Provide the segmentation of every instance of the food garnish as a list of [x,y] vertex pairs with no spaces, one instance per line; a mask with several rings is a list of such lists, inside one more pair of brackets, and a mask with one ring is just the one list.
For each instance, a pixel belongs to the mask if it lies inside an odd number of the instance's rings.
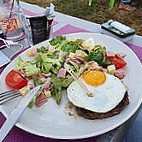
[[105,47],[100,45],[96,45],[93,38],[85,40],[79,39],[69,40],[65,37],[61,36],[57,36],[49,41],[49,45],[40,47],[37,49],[33,48],[28,50],[27,55],[33,58],[27,61],[23,60],[21,56],[19,56],[14,70],[12,70],[7,74],[6,79],[6,84],[10,87],[17,89],[21,89],[24,95],[31,89],[38,85],[43,84],[44,87],[40,90],[41,92],[33,99],[29,105],[31,108],[34,104],[38,107],[47,102],[50,97],[54,98],[57,104],[60,104],[62,100],[62,92],[67,89],[70,84],[74,81],[73,77],[65,70],[64,66],[65,62],[78,76],[83,78],[86,83],[92,86],[100,86],[106,82],[106,73],[117,77],[121,79],[125,77],[125,72],[124,68],[127,64],[123,58],[122,54],[119,54],[107,51]]
[[11,70],[7,75],[5,80],[7,85],[10,87],[14,89],[19,89],[25,86],[26,84],[27,86],[27,80],[20,75],[21,74],[15,71],[16,70]]

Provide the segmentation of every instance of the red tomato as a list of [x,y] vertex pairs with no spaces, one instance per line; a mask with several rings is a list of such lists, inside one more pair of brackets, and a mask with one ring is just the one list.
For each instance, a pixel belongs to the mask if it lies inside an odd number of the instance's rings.
[[7,75],[5,80],[7,85],[12,88],[17,89],[19,89],[25,86],[26,84],[27,86],[27,80],[22,77],[19,73],[13,70],[11,70]]
[[119,69],[124,67],[124,65],[125,67],[127,63],[122,59],[124,58],[122,58],[117,55],[113,56],[107,57],[105,58],[108,59],[112,62],[111,63],[115,65],[116,69]]

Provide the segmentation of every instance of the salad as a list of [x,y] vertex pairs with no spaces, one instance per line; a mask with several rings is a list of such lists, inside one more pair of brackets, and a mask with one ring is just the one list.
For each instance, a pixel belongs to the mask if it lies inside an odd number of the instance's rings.
[[121,79],[125,76],[125,72],[124,67],[126,66],[126,62],[124,60],[124,53],[114,53],[108,50],[104,47],[100,45],[95,45],[93,37],[86,40],[78,39],[68,39],[62,36],[58,36],[49,41],[49,45],[40,47],[37,49],[35,48],[27,51],[27,55],[31,57],[31,60],[25,61],[19,56],[14,69],[9,72],[6,77],[6,84],[10,87],[15,89],[19,89],[19,91],[22,95],[26,95],[31,89],[43,83],[43,87],[33,99],[29,105],[29,107],[35,106],[39,107],[49,100],[49,98],[52,97],[54,98],[57,104],[60,104],[62,99],[62,91],[66,90],[69,85],[74,81],[73,77],[64,69],[64,63],[68,64],[73,71],[80,77],[83,73],[88,70],[98,70],[103,71],[116,76]]

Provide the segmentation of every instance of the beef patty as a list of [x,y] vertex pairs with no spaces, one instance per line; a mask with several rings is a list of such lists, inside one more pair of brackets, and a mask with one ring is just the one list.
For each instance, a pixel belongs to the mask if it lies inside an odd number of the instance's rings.
[[122,100],[115,108],[110,111],[106,113],[102,113],[92,112],[92,111],[77,107],[76,107],[78,115],[79,115],[85,118],[93,120],[96,119],[102,119],[106,118],[111,117],[120,113],[129,103],[128,93],[126,90],[126,92],[123,99]]

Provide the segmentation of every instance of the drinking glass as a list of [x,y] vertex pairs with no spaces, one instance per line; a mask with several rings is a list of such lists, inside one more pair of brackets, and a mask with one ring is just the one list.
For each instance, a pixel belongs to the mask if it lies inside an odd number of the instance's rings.
[[2,0],[3,3],[1,5],[1,11],[0,13],[2,13],[1,16],[1,26],[3,34],[5,38],[5,39],[12,40],[17,40],[21,39],[24,35],[24,31],[23,27],[22,22],[19,15],[19,5],[17,1],[15,0]]

